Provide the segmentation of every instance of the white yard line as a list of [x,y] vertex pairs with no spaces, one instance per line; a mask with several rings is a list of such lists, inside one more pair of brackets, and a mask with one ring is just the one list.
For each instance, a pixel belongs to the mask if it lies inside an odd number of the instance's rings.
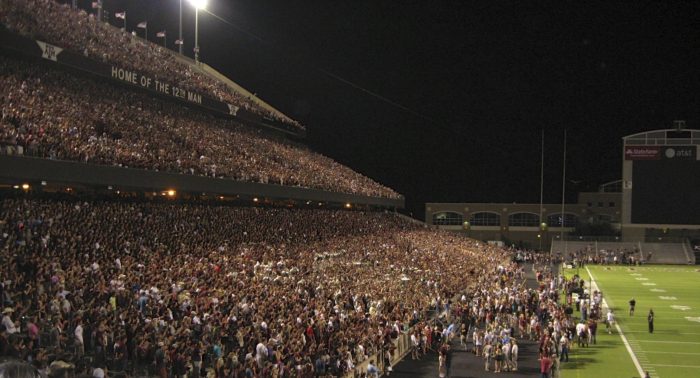
[[674,354],[683,355],[700,355],[700,353],[684,352],[677,352],[657,351],[645,351],[645,353],[650,354]]
[[[700,333],[671,333],[669,334],[676,335],[700,335]],[[631,333],[640,333],[645,334],[649,332],[647,331],[634,331],[628,330],[624,332]],[[656,331],[655,334],[664,334],[664,332],[660,332]]]
[[700,345],[700,342],[696,342],[678,341],[667,341],[647,340],[638,340],[638,342],[645,343],[657,343],[676,344],[695,344]]
[[680,365],[662,364],[650,364],[650,366],[668,367],[687,368],[695,368],[700,369],[700,365]]
[[[640,376],[640,377],[644,377],[645,373],[640,364],[627,339],[621,329],[617,321],[615,321],[615,327],[621,338]],[[590,279],[591,290],[596,290],[600,291],[598,287],[592,274],[587,266],[585,268],[589,275]],[[607,303],[604,298],[602,302],[603,307],[608,307]]]

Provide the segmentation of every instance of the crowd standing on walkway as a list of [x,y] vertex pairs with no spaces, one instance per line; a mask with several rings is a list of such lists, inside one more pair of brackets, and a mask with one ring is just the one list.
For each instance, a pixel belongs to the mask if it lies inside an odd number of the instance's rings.
[[[552,271],[552,260],[548,254],[532,252],[514,251],[514,256],[527,256],[510,264],[500,266],[493,274],[480,276],[476,282],[473,290],[464,295],[453,307],[452,313],[459,318],[460,332],[460,346],[469,349],[477,356],[483,358],[483,370],[498,373],[518,370],[519,346],[518,339],[536,341],[538,346],[539,372],[543,378],[559,377],[562,365],[568,362],[571,351],[576,348],[586,348],[597,343],[598,322],[602,317],[602,293],[597,291],[590,293],[585,287],[585,282],[577,276],[567,278],[557,272]],[[522,261],[533,261],[532,269],[537,282],[537,288],[526,287],[524,279],[525,273]],[[612,320],[606,322],[610,328],[614,325],[614,313],[608,312]],[[574,313],[574,306],[581,313],[579,318]]]

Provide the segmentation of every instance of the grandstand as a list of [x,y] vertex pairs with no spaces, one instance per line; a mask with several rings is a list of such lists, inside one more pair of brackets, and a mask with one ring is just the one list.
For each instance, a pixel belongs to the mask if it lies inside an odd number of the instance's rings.
[[[227,185],[215,184],[219,194],[269,195],[273,199],[291,199],[303,202],[320,199],[324,202],[376,205],[378,201],[371,198],[387,198],[382,205],[390,208],[403,207],[403,202],[397,193],[284,137],[268,133],[267,129],[287,132],[299,125],[263,102],[251,100],[244,90],[231,81],[221,82],[222,76],[205,66],[194,67],[150,44],[135,40],[119,31],[53,2],[39,1],[31,11],[26,2],[3,2],[4,28],[0,29],[4,54],[2,62],[4,87],[8,89],[2,118],[4,125],[0,148],[5,155],[43,157],[57,162],[47,169],[41,162],[5,158],[7,167],[18,164],[33,166],[22,172],[36,174],[23,176],[11,171],[11,178],[27,181],[39,179],[116,187],[126,184],[109,175],[98,181],[86,179],[100,175],[65,177],[72,167],[63,163],[60,177],[53,177],[58,162],[69,161],[227,179]],[[62,40],[58,24],[45,29],[38,19],[43,16],[77,18],[86,28],[84,36],[95,34],[108,39],[114,34],[130,53],[129,58],[106,53],[106,46],[93,46],[93,39]],[[144,190],[163,190],[179,183],[179,188],[199,191],[202,185],[182,183],[190,180],[179,177],[166,180],[171,186],[150,187],[130,182]],[[292,196],[254,187],[241,188],[241,181],[292,187]],[[40,36],[55,43],[68,43],[73,50],[26,37]],[[315,190],[330,191],[342,194],[319,199]],[[50,109],[56,121],[36,112],[40,108]],[[145,176],[140,172],[120,172],[121,176]],[[164,181],[148,177],[151,182]],[[152,64],[155,56],[160,64]],[[90,109],[81,105],[92,103]]]
[[[521,252],[469,238],[479,232],[548,233],[553,248],[582,249],[592,258],[617,255],[668,264],[691,254],[685,245],[675,249],[657,243],[569,242],[554,239],[554,231],[570,230],[579,216],[613,219],[619,208],[619,192],[583,195],[577,208],[565,213],[550,205],[544,229],[532,206],[498,204],[497,212],[476,206],[462,214],[435,207],[433,219],[475,234],[461,235],[431,227],[395,212],[405,205],[401,194],[304,146],[305,127],[206,65],[198,64],[99,21],[87,13],[52,0],[3,0],[0,4],[0,190],[0,362],[7,358],[31,363],[42,376],[275,377],[356,377],[388,372],[409,354],[417,360],[438,351],[442,367],[461,331],[472,345],[479,339],[493,349],[497,369],[518,370],[517,342],[523,341],[521,373],[531,374],[538,358],[558,353],[556,341],[562,332],[574,332],[576,324],[558,296],[576,281],[562,282],[552,270],[550,254],[526,251],[527,268],[514,260]],[[593,210],[591,197],[603,204]]]
[[0,302],[2,313],[0,356],[29,361],[45,375],[176,376],[251,376],[266,377],[353,376],[366,373],[372,360],[383,369],[397,363],[409,352],[411,334],[431,327],[440,332],[433,319],[468,307],[466,299],[451,309],[452,301],[471,291],[487,296],[489,283],[509,271],[513,286],[518,288],[509,251],[427,228],[422,223],[388,211],[403,207],[402,195],[305,147],[296,137],[303,136],[303,127],[204,65],[195,65],[80,12],[50,0],[13,0],[0,2],[0,81],[2,85],[0,131]]

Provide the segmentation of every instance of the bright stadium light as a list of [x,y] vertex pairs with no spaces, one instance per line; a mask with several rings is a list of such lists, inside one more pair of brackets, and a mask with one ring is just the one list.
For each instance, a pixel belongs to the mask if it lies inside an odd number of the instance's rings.
[[208,3],[208,0],[188,0],[191,5],[197,9],[205,9]]

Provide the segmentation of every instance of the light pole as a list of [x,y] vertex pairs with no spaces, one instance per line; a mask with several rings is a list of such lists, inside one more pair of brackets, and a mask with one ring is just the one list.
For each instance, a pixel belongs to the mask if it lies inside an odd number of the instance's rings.
[[195,9],[195,44],[194,51],[195,63],[199,63],[199,54],[198,33],[198,14],[200,9],[205,9],[208,2],[208,0],[189,0],[189,1]]
[[182,0],[180,0],[179,3],[179,36],[177,40],[181,42],[178,44],[179,54],[181,55],[183,54],[182,31]]

